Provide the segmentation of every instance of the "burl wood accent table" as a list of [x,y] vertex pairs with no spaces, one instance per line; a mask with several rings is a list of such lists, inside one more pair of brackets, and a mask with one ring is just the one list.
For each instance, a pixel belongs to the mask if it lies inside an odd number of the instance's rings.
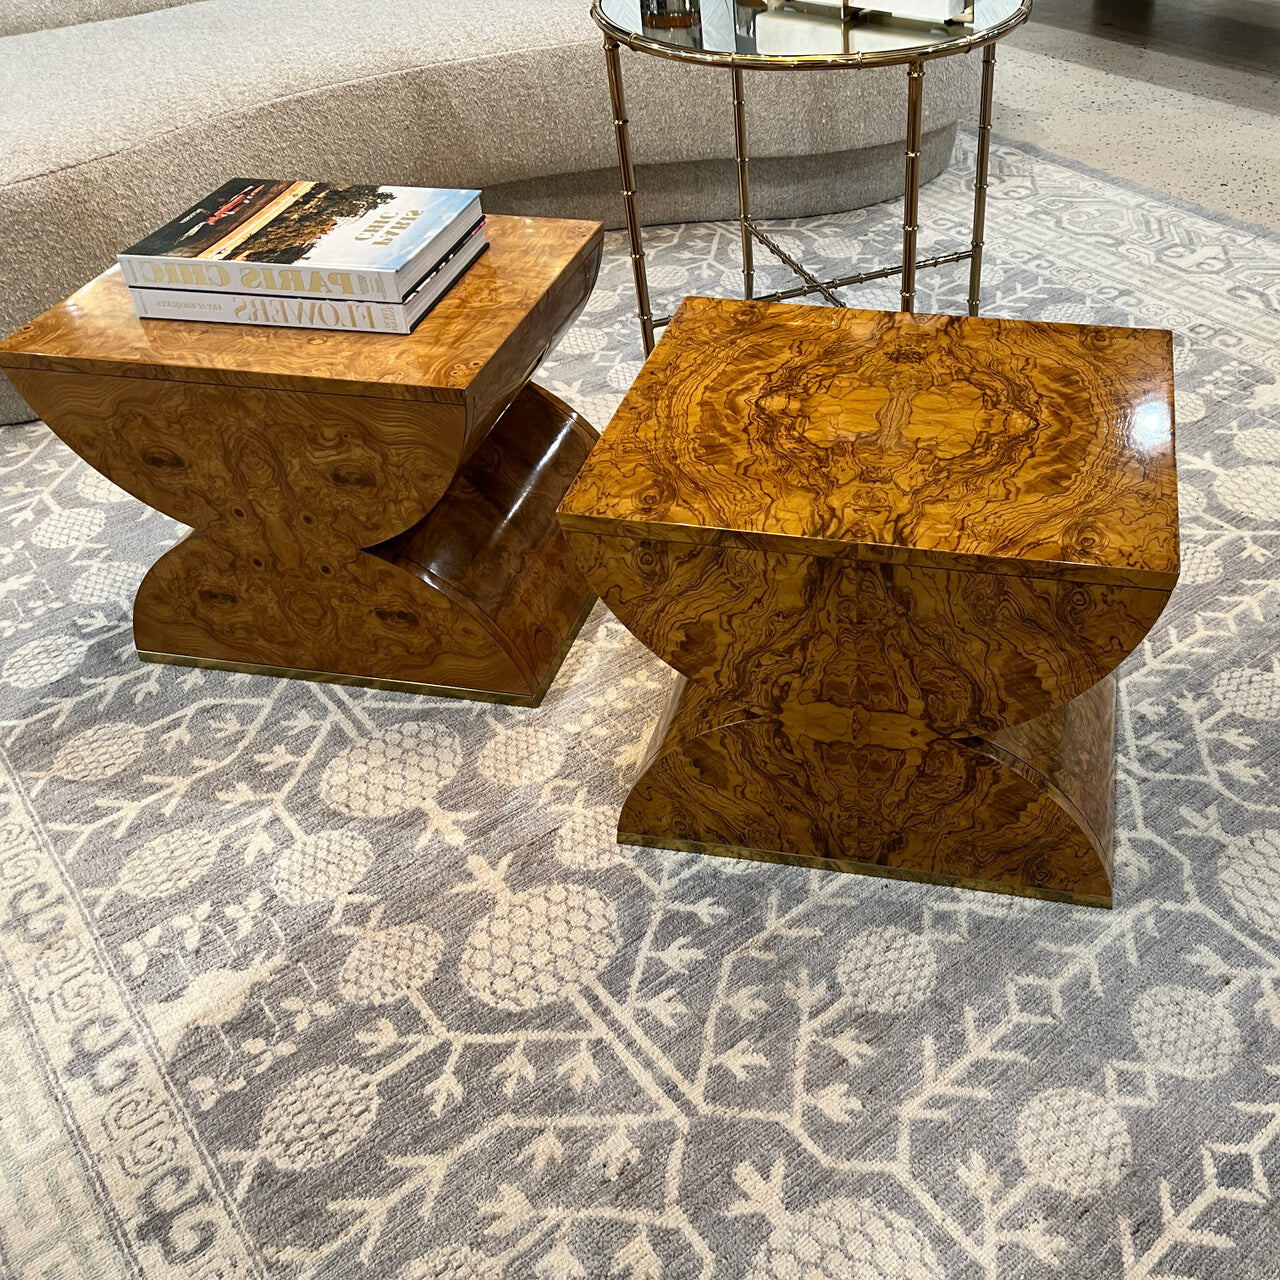
[[1176,582],[1179,567],[1170,334],[1160,331],[870,312],[691,298],[684,303],[566,496],[559,516],[588,579],[624,625],[682,674],[619,820],[619,840],[1110,905],[1115,668],[1153,626]]
[[152,566],[135,598],[134,638],[141,658],[537,705],[594,598],[556,525],[555,509],[597,435],[587,422],[528,378],[586,301],[598,272],[603,237],[596,222],[490,217],[490,247],[410,335],[363,334],[136,319],[118,268],[107,273],[0,344],[0,362],[21,394],[70,447],[117,484],[195,531]]

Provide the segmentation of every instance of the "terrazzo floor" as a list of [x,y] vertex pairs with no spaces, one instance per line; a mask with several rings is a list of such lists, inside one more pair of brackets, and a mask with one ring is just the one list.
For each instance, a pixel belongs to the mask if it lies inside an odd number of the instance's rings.
[[1033,20],[1037,25],[1100,36],[1114,42],[1152,49],[1222,66],[1273,75],[1280,63],[1280,0],[1035,0]]
[[994,125],[997,133],[1011,140],[1029,142],[1045,150],[1254,224],[1280,231],[1280,78],[1216,62],[1210,48],[1186,56],[1037,22],[1033,19],[999,46]]

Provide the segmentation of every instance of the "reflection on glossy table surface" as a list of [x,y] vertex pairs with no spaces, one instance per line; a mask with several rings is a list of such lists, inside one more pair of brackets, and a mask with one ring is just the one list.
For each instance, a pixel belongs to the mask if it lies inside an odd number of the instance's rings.
[[[597,0],[594,13],[606,32],[623,43],[679,60],[732,63],[739,66],[802,65],[829,66],[856,63],[893,63],[957,52],[999,37],[1026,19],[1031,5],[1020,0],[980,0],[951,21],[911,20],[891,14],[857,10],[833,0]],[[937,3],[919,0],[921,12]]]
[[650,538],[736,545],[860,560],[905,563],[1171,589],[1179,566],[1168,332],[1161,330],[778,305],[691,297],[684,302],[665,340],[648,360],[574,485],[564,508]]

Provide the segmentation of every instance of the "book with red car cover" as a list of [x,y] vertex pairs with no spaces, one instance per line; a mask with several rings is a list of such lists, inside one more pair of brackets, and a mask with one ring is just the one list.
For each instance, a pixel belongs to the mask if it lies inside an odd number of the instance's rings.
[[399,304],[478,227],[483,239],[483,215],[477,190],[354,185],[346,186],[258,179],[233,179],[117,257],[129,287],[338,300],[349,299]]

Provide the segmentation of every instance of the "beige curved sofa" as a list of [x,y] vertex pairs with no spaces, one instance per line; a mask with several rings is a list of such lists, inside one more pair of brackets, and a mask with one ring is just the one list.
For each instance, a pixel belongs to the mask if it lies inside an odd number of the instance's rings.
[[[298,175],[334,181],[482,187],[490,210],[598,218],[615,227],[621,221],[611,117],[599,35],[584,0],[240,0],[0,0],[0,334],[12,330],[105,268],[115,253],[231,175]],[[906,75],[898,69],[815,73],[750,73],[747,82],[754,210],[763,216],[793,216],[856,207],[901,191]],[[655,223],[727,216],[736,210],[728,73],[623,52],[644,219]],[[931,65],[926,94],[925,176],[933,176],[949,159],[956,120],[974,104],[974,59],[952,57]],[[6,383],[0,390],[0,422],[26,420],[31,413]]]

